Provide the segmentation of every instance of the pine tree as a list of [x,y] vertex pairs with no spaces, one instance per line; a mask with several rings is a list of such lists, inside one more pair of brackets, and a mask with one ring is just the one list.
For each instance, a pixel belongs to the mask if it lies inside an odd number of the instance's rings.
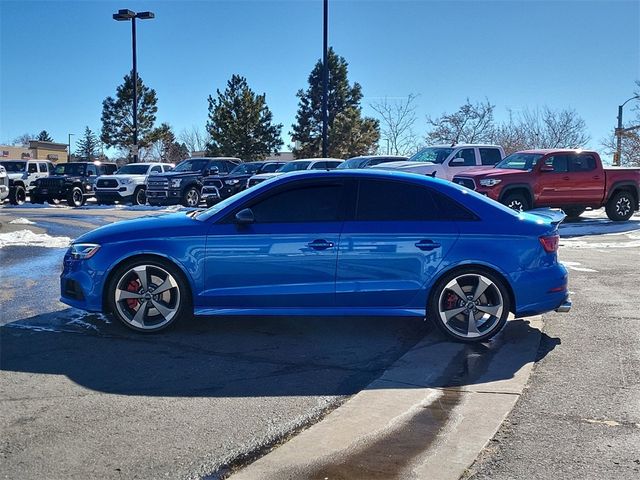
[[[379,124],[376,119],[362,118],[360,104],[362,93],[361,86],[356,82],[350,85],[348,79],[348,64],[344,58],[335,54],[331,47],[328,52],[329,85],[328,114],[329,156],[344,156],[348,153],[358,155],[376,151],[379,134]],[[318,157],[322,154],[322,63],[319,59],[309,76],[307,90],[298,90],[299,105],[296,120],[292,128],[291,136],[296,145],[294,152],[295,158]]]
[[94,132],[87,126],[85,129],[83,137],[78,140],[76,144],[76,149],[75,156],[86,161],[91,161],[98,157],[100,142]]
[[[107,97],[103,102],[101,139],[106,146],[127,149],[133,145],[133,82],[132,75],[125,75],[123,84],[117,86],[115,98]],[[156,118],[157,106],[157,98],[155,90],[145,86],[142,80],[138,75],[137,90],[137,101],[138,105],[137,112],[138,146],[142,147],[149,146],[150,138]]]
[[36,138],[36,140],[46,142],[53,142],[53,140],[46,130],[42,130],[38,135]]
[[283,144],[281,137],[282,124],[274,124],[272,113],[266,103],[266,94],[257,95],[249,88],[246,78],[234,74],[227,83],[227,87],[223,93],[218,89],[216,98],[208,96],[209,108],[209,118],[206,127],[211,139],[207,146],[207,155],[218,156],[234,156],[245,160],[257,160],[265,158],[271,154],[276,153]]

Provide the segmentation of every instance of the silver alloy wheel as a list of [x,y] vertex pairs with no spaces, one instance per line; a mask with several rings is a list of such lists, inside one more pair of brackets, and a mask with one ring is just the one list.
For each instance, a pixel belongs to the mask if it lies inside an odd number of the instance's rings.
[[442,290],[438,299],[438,311],[441,322],[447,329],[457,337],[467,339],[477,338],[491,332],[501,319],[504,307],[504,300],[501,292],[497,285],[484,275],[474,273],[472,274],[462,274],[451,280]]
[[145,191],[143,188],[139,188],[136,193],[135,195],[135,199],[134,200],[136,205],[144,205],[146,202],[146,198]]
[[196,189],[191,189],[187,192],[186,197],[186,202],[187,206],[192,207],[197,207],[199,202],[199,195]]
[[616,213],[622,217],[628,215],[632,208],[630,199],[625,196],[621,196],[617,201],[615,205]]
[[181,298],[179,285],[176,280],[167,270],[155,265],[138,265],[126,271],[120,278],[116,285],[114,293],[115,305],[122,319],[136,329],[141,330],[158,330],[173,320],[180,307]]
[[83,196],[82,192],[78,189],[74,189],[72,193],[72,200],[75,205],[79,206],[81,205],[83,200]]

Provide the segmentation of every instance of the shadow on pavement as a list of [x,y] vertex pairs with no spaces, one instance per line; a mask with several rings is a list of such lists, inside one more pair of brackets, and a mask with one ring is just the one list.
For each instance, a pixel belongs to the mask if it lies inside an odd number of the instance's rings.
[[[0,369],[7,371],[61,375],[88,389],[114,394],[189,397],[247,397],[270,396],[353,395],[375,379],[408,350],[422,340],[420,348],[433,349],[433,363],[417,366],[427,372],[431,369],[442,371],[443,363],[447,374],[434,376],[427,386],[438,387],[469,385],[475,382],[511,378],[526,362],[523,355],[506,356],[514,361],[490,363],[495,354],[506,349],[516,350],[525,336],[540,333],[524,320],[512,320],[496,339],[485,344],[465,345],[448,341],[421,319],[413,318],[236,317],[193,320],[163,334],[149,335],[136,334],[115,323],[106,323],[98,316],[73,317],[71,310],[34,317],[3,326],[0,330]],[[543,349],[537,352],[540,359],[560,341],[541,333]],[[56,326],[55,318],[69,320]],[[391,388],[411,388],[411,385],[399,385]]]

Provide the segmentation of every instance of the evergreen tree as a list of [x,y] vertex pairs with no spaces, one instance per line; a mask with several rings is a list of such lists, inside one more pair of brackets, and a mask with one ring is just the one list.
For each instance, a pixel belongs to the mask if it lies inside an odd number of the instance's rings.
[[[117,87],[115,98],[108,97],[103,101],[101,141],[109,147],[128,149],[133,145],[133,83],[132,74],[125,76],[123,84]],[[137,90],[137,115],[138,145],[142,147],[149,146],[150,138],[156,118],[157,106],[156,91],[144,85],[142,79],[138,75]]]
[[[373,119],[362,118],[360,103],[362,96],[361,86],[357,82],[350,85],[348,79],[348,64],[344,58],[337,55],[331,47],[328,52],[329,85],[328,110],[329,157],[344,155],[346,151],[356,154],[363,154],[375,151],[379,137],[379,122]],[[294,152],[295,158],[318,157],[322,154],[322,62],[319,59],[308,78],[308,90],[298,90],[299,105],[296,120],[292,128],[291,136],[296,145]]]
[[208,96],[209,108],[209,118],[206,127],[211,139],[207,146],[207,155],[218,156],[234,156],[245,160],[257,160],[265,158],[271,154],[276,153],[283,144],[281,137],[282,124],[274,124],[272,113],[266,103],[266,94],[257,95],[249,88],[246,78],[234,74],[227,83],[227,87],[223,93],[218,89],[216,98]]
[[53,142],[53,140],[46,130],[42,130],[38,135],[36,138],[36,140],[40,141],[49,142]]
[[95,133],[87,126],[85,128],[84,135],[77,142],[75,156],[86,161],[91,161],[99,156],[100,142]]

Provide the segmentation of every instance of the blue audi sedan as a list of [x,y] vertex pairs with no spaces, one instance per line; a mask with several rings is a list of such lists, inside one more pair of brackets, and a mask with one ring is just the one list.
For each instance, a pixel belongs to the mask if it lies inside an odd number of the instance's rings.
[[428,316],[447,336],[462,342],[486,341],[502,329],[510,312],[520,317],[552,311],[568,311],[567,271],[557,258],[559,221],[553,215],[518,213],[459,185],[425,176],[388,171],[338,170],[329,172],[313,171],[279,176],[237,194],[208,209],[126,221],[104,226],[77,238],[65,255],[61,281],[61,300],[68,305],[89,311],[110,313],[133,331],[158,332],[189,316],[238,315],[291,315]]

